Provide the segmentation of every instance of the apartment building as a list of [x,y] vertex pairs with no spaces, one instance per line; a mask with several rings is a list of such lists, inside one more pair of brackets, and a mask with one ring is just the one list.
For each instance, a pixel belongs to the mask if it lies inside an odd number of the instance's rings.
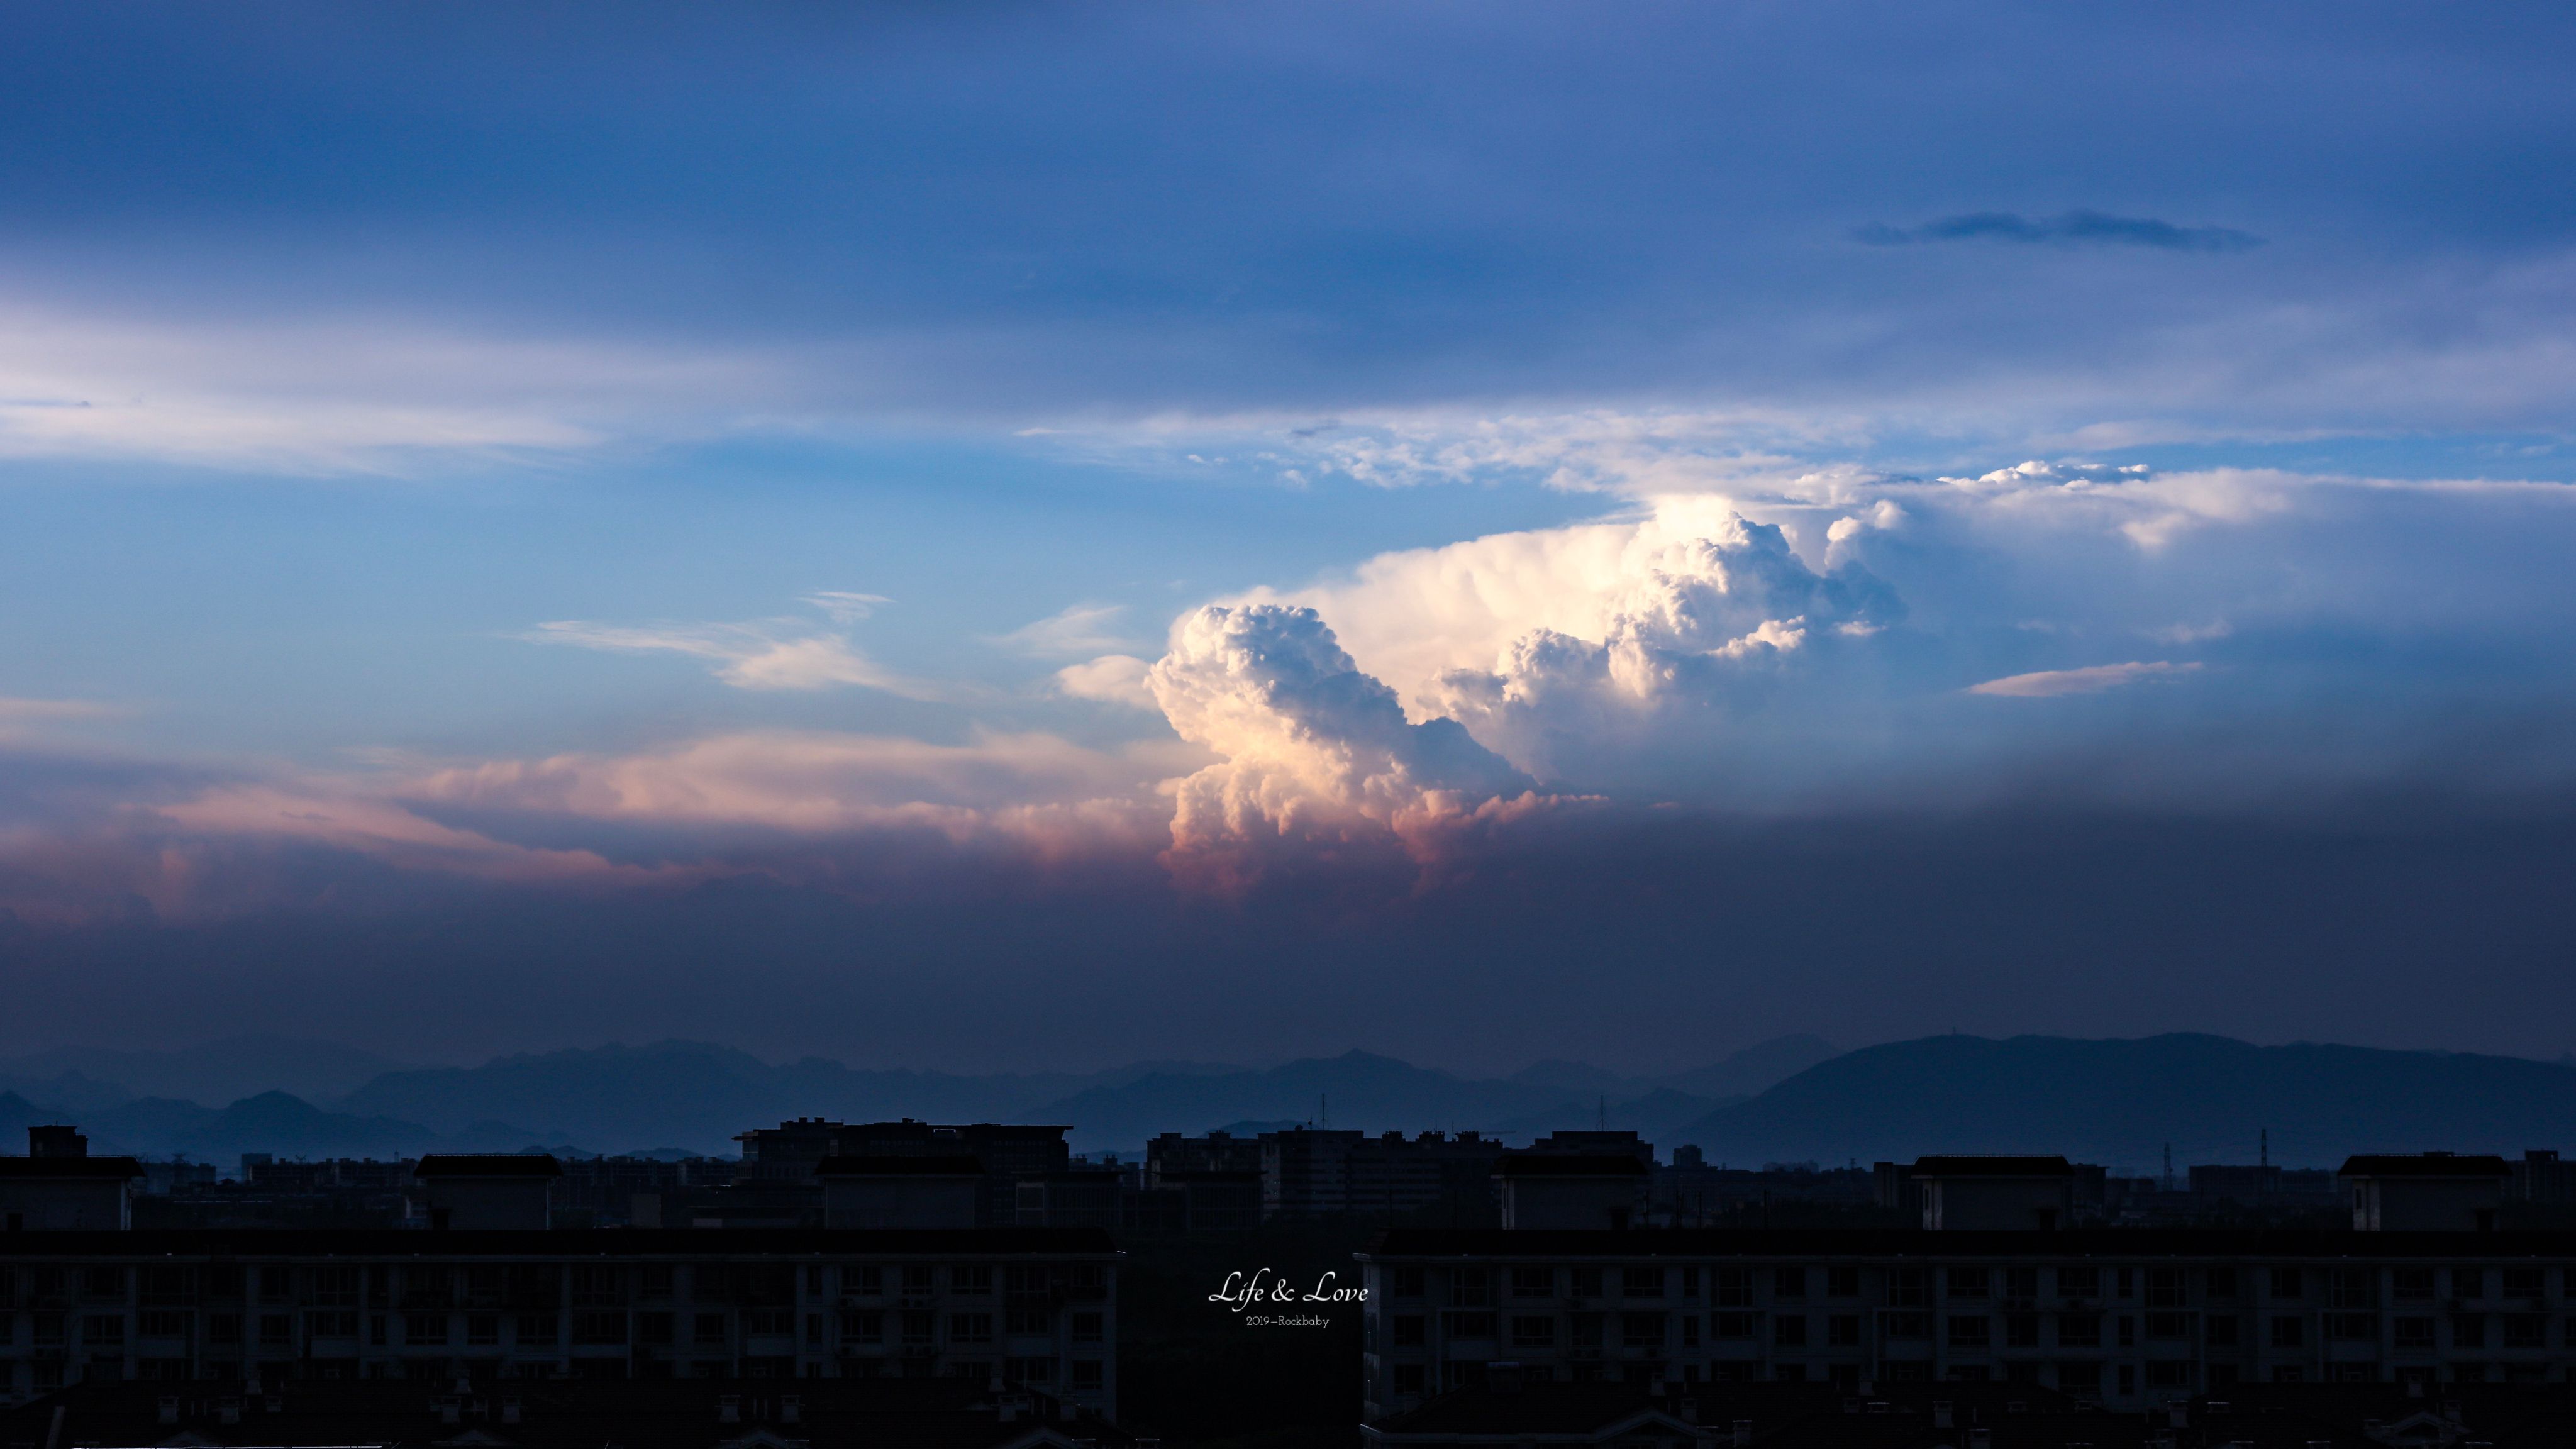
[[79,1381],[254,1382],[414,1379],[440,1383],[569,1379],[965,1377],[1025,1385],[1106,1417],[1116,1412],[1116,1252],[1105,1232],[1081,1229],[833,1230],[545,1229],[457,1229],[27,1231],[0,1236],[0,1396],[23,1396]]
[[2041,1385],[2108,1408],[2141,1408],[2239,1383],[2388,1382],[2497,1383],[2566,1381],[2576,1360],[2576,1233],[2196,1230],[1392,1230],[1364,1255],[1366,1415],[1379,1420],[1447,1389],[1480,1383],[1501,1363],[1523,1381],[1826,1382],[1857,1393],[1886,1382],[1999,1381]]

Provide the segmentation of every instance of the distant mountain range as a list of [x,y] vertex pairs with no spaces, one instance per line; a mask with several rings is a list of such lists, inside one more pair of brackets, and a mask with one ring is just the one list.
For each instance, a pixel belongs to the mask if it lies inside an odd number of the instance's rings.
[[[285,1091],[267,1091],[220,1109],[166,1096],[137,1094],[104,1072],[141,1061],[152,1082],[255,1080],[256,1066],[216,1069],[204,1047],[179,1062],[66,1050],[1,1065],[0,1130],[16,1140],[27,1120],[79,1120],[102,1149],[229,1160],[245,1150],[316,1156],[571,1143],[595,1150],[686,1149],[730,1155],[735,1132],[811,1114],[860,1121],[909,1116],[942,1121],[1013,1120],[1067,1123],[1077,1150],[1133,1149],[1159,1130],[1200,1132],[1233,1124],[1321,1121],[1375,1131],[1474,1128],[1520,1137],[1603,1120],[1653,1136],[1835,1053],[1812,1036],[1764,1042],[1711,1066],[1669,1078],[1629,1078],[1581,1063],[1547,1062],[1505,1079],[1471,1079],[1361,1052],[1262,1070],[1189,1062],[1146,1062],[1094,1074],[960,1074],[856,1069],[818,1057],[775,1066],[734,1048],[678,1041],[503,1057],[479,1066],[379,1070],[318,1106]],[[244,1057],[311,1080],[355,1064],[313,1044],[264,1039],[238,1043]]]
[[2506,1057],[2307,1044],[2263,1047],[2213,1035],[2175,1034],[2128,1040],[1942,1036],[1871,1047],[1841,1055],[1695,1120],[1677,1140],[1696,1140],[1713,1161],[1900,1159],[1942,1152],[2062,1152],[2075,1159],[2147,1171],[2160,1169],[2168,1143],[2178,1170],[2194,1162],[2252,1162],[2266,1130],[2274,1164],[2331,1167],[2354,1152],[2495,1151],[2567,1147],[2576,1136],[2576,1066]]
[[[1713,1162],[1908,1160],[1926,1152],[2043,1151],[2140,1171],[2156,1170],[2169,1143],[2176,1163],[2251,1161],[2267,1128],[2274,1163],[2330,1166],[2352,1151],[2497,1150],[2565,1146],[2576,1133],[2576,1065],[2476,1055],[2308,1045],[2261,1047],[2214,1036],[2172,1035],[2130,1040],[1940,1036],[1840,1053],[1813,1037],[1779,1038],[1684,1074],[1627,1077],[1581,1062],[1545,1061],[1503,1078],[1470,1078],[1360,1051],[1258,1070],[1188,1062],[1142,1063],[1099,1074],[954,1074],[856,1069],[817,1057],[777,1066],[732,1048],[676,1041],[504,1057],[474,1068],[393,1068],[319,1099],[264,1089],[219,1106],[130,1090],[99,1058],[66,1051],[30,1063],[0,1063],[0,1150],[12,1150],[30,1121],[78,1121],[100,1149],[232,1163],[243,1150],[312,1157],[553,1146],[591,1151],[688,1150],[730,1155],[733,1133],[798,1116],[1064,1122],[1077,1150],[1134,1150],[1157,1131],[1256,1130],[1303,1122],[1374,1131],[1476,1129],[1514,1140],[1605,1121],[1669,1148],[1695,1142]],[[311,1081],[357,1064],[292,1042],[262,1042],[257,1051]],[[258,1081],[255,1066],[218,1066],[200,1054],[188,1064],[146,1063],[142,1080]]]

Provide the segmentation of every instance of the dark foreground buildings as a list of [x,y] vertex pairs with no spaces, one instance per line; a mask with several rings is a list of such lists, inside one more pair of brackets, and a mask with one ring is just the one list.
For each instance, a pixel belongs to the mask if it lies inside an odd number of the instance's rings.
[[[2500,1158],[2356,1157],[2343,1168],[2352,1227],[2296,1230],[2067,1228],[2073,1168],[2058,1158],[1925,1158],[1922,1227],[1897,1229],[1623,1229],[1616,1175],[1605,1173],[1534,1230],[1391,1230],[1364,1257],[1366,1418],[1391,1426],[1441,1394],[1606,1383],[1683,1396],[1754,1384],[1818,1384],[1851,1398],[1933,1383],[2019,1385],[2099,1408],[2138,1411],[2254,1385],[2357,1384],[2440,1386],[2566,1383],[2576,1362],[2576,1233],[2496,1231],[2494,1214],[2509,1172]],[[1590,1211],[1598,1227],[1567,1226],[1576,1211]]]

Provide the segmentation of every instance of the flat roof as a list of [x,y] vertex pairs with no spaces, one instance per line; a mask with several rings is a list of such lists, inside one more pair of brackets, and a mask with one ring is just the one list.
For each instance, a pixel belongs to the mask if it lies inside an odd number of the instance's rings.
[[2576,1229],[2475,1232],[2360,1232],[2347,1229],[2075,1228],[2052,1231],[1927,1230],[1916,1228],[1789,1228],[1475,1229],[1395,1228],[1382,1233],[1360,1257],[1375,1259],[1417,1258],[1554,1259],[1596,1257],[1604,1260],[1709,1257],[1991,1259],[2098,1259],[2298,1257],[2370,1260],[2393,1258],[2576,1258]]
[[0,1262],[63,1257],[156,1257],[261,1260],[334,1257],[663,1258],[678,1260],[794,1256],[1116,1256],[1117,1248],[1105,1229],[1080,1227],[1016,1227],[924,1229],[778,1228],[566,1228],[562,1229],[242,1228],[30,1231],[0,1236]]

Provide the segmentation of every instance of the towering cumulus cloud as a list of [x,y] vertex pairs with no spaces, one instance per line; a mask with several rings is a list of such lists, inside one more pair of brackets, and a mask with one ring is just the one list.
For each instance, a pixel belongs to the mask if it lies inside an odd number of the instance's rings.
[[1399,847],[1425,861],[1448,834],[1526,797],[1529,781],[1448,718],[1412,723],[1393,689],[1361,672],[1314,609],[1264,604],[1203,607],[1175,622],[1168,652],[1147,676],[1147,686],[1178,734],[1223,759],[1177,782],[1171,863],[1181,875],[1221,886],[1244,884],[1282,851],[1304,854]]

